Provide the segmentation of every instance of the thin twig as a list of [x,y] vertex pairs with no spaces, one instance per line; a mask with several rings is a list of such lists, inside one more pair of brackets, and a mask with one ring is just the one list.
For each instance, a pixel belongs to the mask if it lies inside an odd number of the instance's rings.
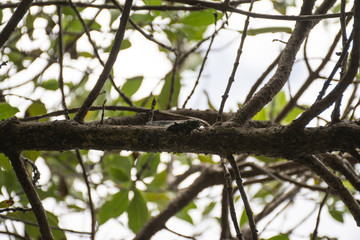
[[175,54],[175,58],[173,67],[172,72],[171,79],[170,90],[168,102],[166,108],[166,109],[170,109],[172,106],[172,104],[174,96],[175,84],[178,72],[179,62],[178,54],[176,52]]
[[[86,35],[87,35],[89,43],[90,43],[93,49],[95,56],[103,67],[105,66],[105,64],[101,58],[98,52],[98,50],[94,42],[91,37],[90,32],[85,22],[81,16],[81,15],[77,9],[75,4],[73,4],[72,0],[69,0],[70,4],[70,5],[74,11],[76,13],[77,17],[82,25]],[[130,98],[117,87],[113,77],[110,73],[109,75],[109,78],[114,88],[119,94],[126,103],[131,106],[135,106],[134,105]]]
[[337,85],[326,97],[316,102],[306,111],[297,119],[291,123],[292,127],[302,128],[306,126],[314,117],[318,115],[340,98],[342,94],[347,88],[355,78],[358,71],[359,66],[360,54],[360,1],[355,1],[354,3],[355,7],[354,12],[355,12],[354,16],[353,33],[353,44],[351,53],[351,57],[349,66],[346,72]]
[[[345,13],[345,9],[346,1],[342,0],[341,1],[341,11],[342,15],[340,18],[341,27],[342,39],[342,46],[344,50],[346,47],[347,40],[346,27],[346,19],[344,13]],[[335,123],[340,121],[340,107],[343,95],[335,102],[335,105],[333,111],[331,115],[331,120],[334,124]],[[345,55],[344,59],[341,64],[340,79],[342,78],[346,71],[347,64],[348,52],[347,51],[346,57]]]
[[126,28],[126,25],[129,18],[130,12],[132,5],[133,0],[126,0],[124,10],[121,18],[119,27],[116,33],[113,46],[110,52],[110,54],[101,74],[100,75],[95,86],[91,91],[74,118],[74,120],[82,124],[86,115],[91,106],[95,100],[98,96],[103,86],[106,81],[115,62],[118,54],[120,50]]
[[229,239],[231,238],[231,234],[228,216],[229,212],[229,201],[226,184],[225,184],[223,188],[222,194],[221,207],[221,232],[220,239]]
[[315,228],[312,235],[311,240],[315,240],[317,239],[318,229],[320,221],[320,217],[322,209],[325,204],[327,200],[329,195],[329,191],[327,191],[321,203],[320,204],[317,218]]
[[268,67],[257,80],[253,85],[248,93],[244,103],[245,103],[250,100],[250,99],[253,95],[264,80],[276,66],[278,64],[281,54],[278,55],[278,56]]
[[350,46],[351,40],[352,42],[353,33],[353,31],[347,41],[347,43],[343,46],[343,50],[337,62],[332,71],[327,79],[324,83],[323,87],[319,93],[316,100],[317,101],[321,100],[325,94],[325,93],[338,69],[342,66],[344,60],[346,61],[348,53],[348,50]]
[[[223,95],[222,96],[222,100],[220,105],[219,112],[217,118],[217,122],[221,122],[222,120],[222,114],[224,109],[225,103],[229,95],[230,90],[232,85],[235,80],[235,75],[238,68],[239,63],[246,37],[249,24],[249,22],[250,16],[247,16],[247,17],[244,24],[244,28],[241,37],[239,48],[238,47],[236,58],[233,67],[232,72],[228,80],[227,86]],[[253,7],[254,1],[255,0],[252,0],[249,7],[249,12],[251,12]]]
[[80,166],[81,166],[83,178],[87,188],[88,197],[89,199],[89,204],[91,215],[91,239],[93,240],[95,239],[96,227],[96,219],[95,210],[93,202],[91,193],[91,189],[86,171],[86,169],[83,161],[79,150],[77,148],[76,151],[76,155]]
[[[0,215],[0,218],[7,219],[14,221],[18,221],[28,225],[35,226],[39,227],[39,224],[35,223],[36,222],[29,221],[22,219],[15,218],[8,215]],[[57,226],[51,226],[50,225],[51,229],[56,230],[63,231],[75,234],[89,235],[91,234],[90,232],[86,232],[78,231],[70,229],[60,228]]]
[[313,172],[315,173],[325,181],[331,189],[343,202],[347,207],[354,218],[358,226],[360,226],[360,206],[354,197],[350,192],[343,184],[339,178],[335,175],[320,161],[316,157],[312,156],[308,156],[295,159],[293,160],[309,168]]
[[59,54],[59,68],[60,66],[59,73],[59,85],[61,93],[62,99],[62,105],[64,110],[65,116],[66,119],[70,119],[68,112],[68,109],[66,105],[65,98],[64,88],[63,71],[63,58],[64,52],[63,37],[62,18],[62,8],[61,6],[57,6],[58,21],[59,31],[59,35],[58,33],[59,39],[58,38]]
[[[154,5],[134,6],[132,10],[137,11],[147,10],[154,11],[201,11],[208,8],[218,10],[222,12],[235,13],[255,18],[275,20],[300,21],[316,20],[327,19],[335,18],[336,19],[340,17],[342,13],[326,14],[304,15],[303,16],[285,15],[274,15],[250,12],[236,8],[239,4],[245,3],[249,3],[249,1],[238,1],[230,2],[230,6],[227,6],[220,2],[216,2],[193,0],[167,0],[170,2],[176,2],[186,4],[191,6],[158,5]],[[96,4],[79,2],[75,3],[80,7],[88,8],[107,9],[116,9],[117,7],[113,5],[107,4]],[[56,0],[54,1],[39,2],[35,2],[30,6],[46,6],[57,5],[68,6],[69,2]],[[11,8],[17,7],[19,3],[5,3],[0,5],[0,9]],[[346,16],[352,16],[354,12],[350,11],[345,13]]]
[[223,157],[221,157],[221,164],[223,169],[225,181],[225,186],[227,193],[228,202],[230,210],[230,215],[233,222],[233,225],[235,229],[237,238],[240,240],[245,240],[240,230],[236,215],[236,213],[234,205],[233,193],[231,176],[229,171],[226,165],[226,163]]
[[258,232],[251,207],[244,188],[242,181],[241,175],[239,169],[233,156],[231,155],[230,155],[226,157],[232,167],[233,170],[235,175],[235,180],[237,185],[239,189],[240,195],[243,201],[245,209],[246,215],[247,213],[248,220],[252,235],[252,240],[257,240],[258,238]]
[[[155,43],[161,47],[168,50],[172,52],[174,52],[177,50],[170,46],[166,45],[165,44],[158,41],[150,34],[147,33],[140,27],[130,18],[129,17],[129,22],[134,28],[136,30],[142,34],[145,38]],[[115,0],[111,0],[111,1],[122,13],[123,9],[120,4],[116,1]]]
[[217,32],[216,28],[217,18],[218,16],[216,12],[214,13],[215,23],[215,31],[211,37],[210,43],[206,52],[200,68],[197,79],[196,80],[193,88],[191,92],[188,96],[183,105],[182,108],[186,108],[185,107],[187,103],[194,93],[197,86],[198,86],[199,82],[201,76],[207,59],[209,54],[215,37]]

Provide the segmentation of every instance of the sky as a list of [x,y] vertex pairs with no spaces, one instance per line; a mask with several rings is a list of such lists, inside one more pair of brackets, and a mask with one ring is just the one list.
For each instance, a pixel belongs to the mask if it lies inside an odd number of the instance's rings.
[[[240,35],[237,31],[242,29],[244,18],[238,15],[231,17],[229,28],[234,30],[220,33],[215,40],[213,49],[208,58],[200,85],[189,103],[188,107],[196,109],[207,109],[207,101],[203,90],[207,91],[215,107],[219,107],[224,90],[232,69],[240,39]],[[277,34],[271,34],[261,36],[247,37],[234,84],[231,91],[225,107],[226,111],[237,110],[237,104],[244,101],[247,93],[254,82],[284,46],[281,42],[272,40],[277,39],[286,41],[290,35],[285,33]],[[156,45],[146,40],[138,32],[126,33],[132,43],[132,48],[120,52],[118,59],[114,68],[120,80],[143,74],[145,78],[140,90],[134,97],[140,98],[171,69],[171,65],[164,54],[158,52]],[[337,237],[341,240],[357,239],[360,234],[360,229],[356,227],[353,219],[349,216],[345,218],[345,224],[340,224],[334,221],[324,208],[322,217],[324,218],[319,229],[319,235],[326,234]],[[315,207],[311,198],[307,199],[298,199],[293,207],[295,210],[290,212],[270,225],[269,229],[277,229],[281,227],[284,231],[311,211]],[[196,222],[200,223],[199,229],[195,229],[188,224],[176,219],[170,219],[166,226],[175,229],[180,225],[183,233],[189,234],[206,230],[197,240],[216,239],[219,234],[219,229],[210,227],[217,223],[213,220],[202,221],[195,213],[191,213]],[[316,39],[316,41],[310,41],[309,56],[323,56],[327,48],[328,40],[337,30],[321,25],[317,32],[311,35],[311,39]],[[130,239],[134,235],[117,221],[111,220],[108,224],[104,225],[97,234],[97,239]],[[76,223],[76,230],[90,230],[89,214],[72,214],[61,218],[61,226],[67,228],[73,228]],[[290,78],[290,93],[287,87],[283,88],[287,94],[294,94],[303,81],[306,74],[305,66],[301,63],[296,63]],[[270,26],[292,27],[295,22],[265,21],[258,19],[250,19],[250,28],[254,28]],[[303,225],[291,240],[299,240],[306,239],[306,235],[313,230],[317,212],[316,208],[316,213]],[[315,83],[307,93],[299,100],[303,103],[311,104],[323,84]],[[196,77],[196,73],[188,73],[183,83],[187,92],[191,91],[193,82]],[[162,231],[152,239],[183,239],[166,231]],[[271,5],[269,1],[268,4],[255,5],[254,12],[271,13]],[[42,176],[42,181],[46,182],[47,177],[45,164],[41,164],[41,159],[38,163]],[[57,211],[53,200],[46,200],[43,204],[50,210]],[[215,187],[210,190],[220,194],[221,188]],[[186,98],[183,94],[180,98],[180,107]],[[297,9],[290,9],[290,14],[297,14]],[[75,72],[66,72],[64,77],[71,76]],[[219,217],[219,209],[215,209],[213,214]],[[238,202],[235,207],[242,210],[242,205]],[[108,16],[99,16],[106,22]],[[68,239],[80,239],[73,235]],[[86,47],[86,40],[83,38],[84,44],[79,45]],[[204,191],[201,195],[209,194],[209,191]],[[20,88],[20,92],[29,91]],[[120,219],[127,219],[123,215]],[[260,223],[259,230],[263,227]],[[301,59],[302,53],[298,53]],[[208,34],[213,30],[209,29]],[[96,78],[90,80],[94,82]]]

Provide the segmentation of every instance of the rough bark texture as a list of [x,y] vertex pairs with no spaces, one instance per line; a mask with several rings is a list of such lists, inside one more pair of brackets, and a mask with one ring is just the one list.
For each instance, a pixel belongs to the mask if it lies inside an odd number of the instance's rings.
[[345,151],[360,147],[360,125],[356,123],[346,122],[337,123],[326,127],[299,129],[286,128],[281,126],[264,128],[246,127],[229,127],[216,126],[194,130],[189,134],[176,134],[166,131],[166,127],[139,125],[104,125],[88,124],[82,125],[70,120],[47,122],[20,122],[15,120],[0,123],[0,152],[5,151],[11,148],[18,151],[29,150],[63,151],[77,148],[84,149],[111,150],[125,150],[159,152],[186,152],[224,155],[245,153],[285,158],[289,158],[332,151]]

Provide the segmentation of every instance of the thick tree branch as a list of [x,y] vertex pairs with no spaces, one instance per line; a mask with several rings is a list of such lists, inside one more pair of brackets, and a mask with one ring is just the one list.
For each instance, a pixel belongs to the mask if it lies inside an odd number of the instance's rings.
[[360,125],[352,122],[341,122],[326,127],[299,129],[280,127],[257,128],[251,127],[224,127],[220,126],[194,130],[189,134],[176,134],[166,131],[166,127],[142,125],[125,126],[90,124],[81,125],[73,121],[65,120],[61,121],[32,123],[13,120],[8,120],[0,123],[0,151],[6,151],[10,148],[18,148],[15,150],[49,150],[59,151],[75,149],[122,150],[157,152],[182,152],[207,153],[224,155],[246,153],[286,158],[332,151],[346,151],[360,147]]

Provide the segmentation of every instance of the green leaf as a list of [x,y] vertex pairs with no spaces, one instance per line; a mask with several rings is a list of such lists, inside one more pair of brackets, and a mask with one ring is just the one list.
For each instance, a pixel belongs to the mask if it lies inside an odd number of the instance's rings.
[[153,188],[158,190],[159,187],[164,187],[166,185],[167,169],[166,169],[161,172],[156,174],[154,178],[150,184],[148,184],[148,188],[150,189],[154,189]]
[[9,104],[5,102],[0,102],[0,121],[14,116],[18,111],[19,113],[19,109],[15,107],[13,107]]
[[302,109],[298,107],[294,107],[286,116],[282,121],[283,124],[288,124],[292,122],[293,120],[297,118],[297,116],[303,112],[304,112],[304,109]]
[[149,203],[150,202],[157,204],[157,205],[160,211],[162,209],[169,203],[170,200],[169,193],[164,193],[166,192],[161,193],[157,192],[143,192],[143,193]]
[[131,43],[128,39],[124,39],[122,42],[121,46],[121,50],[123,50],[131,47]]
[[[25,116],[36,116],[40,115],[48,113],[47,112],[47,110],[45,106],[42,102],[34,102],[27,108]],[[46,121],[49,119],[47,118],[46,119],[42,119],[39,121]]]
[[205,208],[202,214],[203,218],[204,217],[210,214],[210,213],[214,208],[216,206],[216,202],[210,202]]
[[143,2],[147,5],[159,5],[163,2],[160,0],[143,0]]
[[131,180],[130,179],[130,173],[132,166],[131,160],[132,156],[122,156],[113,154],[111,155],[106,155],[104,159],[103,164],[104,173],[109,173],[112,178],[116,181],[120,183]]
[[332,217],[334,219],[339,222],[344,223],[344,221],[343,216],[344,212],[337,210],[334,206],[330,205],[332,206],[328,206],[328,211]]
[[256,114],[253,118],[253,120],[261,121],[265,121],[269,119],[268,118],[267,113],[265,108],[262,108],[264,109],[260,109],[262,110]]
[[296,0],[272,0],[273,5],[275,10],[284,15],[286,15],[287,9],[288,7],[292,7],[296,6],[295,1]]
[[[292,29],[288,27],[264,27],[266,28],[249,29],[247,31],[247,35],[252,36],[258,35],[259,34],[272,33],[276,33],[280,32],[287,33],[291,34],[292,33]],[[240,31],[241,33],[244,31]]]
[[12,168],[10,160],[2,153],[0,153],[0,167],[4,168],[5,170],[6,171],[10,171]]
[[109,219],[118,217],[127,209],[128,205],[128,191],[121,191],[113,195],[111,199],[105,202],[101,207],[98,213],[98,217],[99,225],[101,225],[108,221]]
[[137,233],[145,224],[148,220],[150,216],[145,199],[143,197],[140,191],[136,190],[134,190],[134,197],[129,204],[127,212],[128,212],[128,224],[130,229],[135,233]]
[[[207,26],[211,24],[215,23],[214,11],[210,10],[205,10],[207,11],[196,11],[192,12],[181,19],[180,18],[179,23],[192,26]],[[223,14],[218,12],[217,14],[218,14],[217,20],[221,19],[221,18]]]
[[121,89],[123,93],[130,97],[137,92],[137,91],[140,87],[144,78],[143,76],[138,76],[128,79],[127,80],[124,85],[123,85]]
[[289,240],[289,239],[288,235],[284,234],[279,234],[281,235],[274,236],[268,239],[269,240]]
[[215,163],[212,158],[212,155],[210,155],[198,154],[198,160],[199,158],[200,162],[205,163]]
[[38,157],[42,154],[42,151],[28,150],[23,151],[22,153],[24,156],[25,157],[29,159],[34,162],[35,162]]
[[122,12],[117,9],[110,9],[111,18],[110,19],[110,26],[113,24],[116,19],[118,19],[121,14],[121,13]]
[[151,15],[147,13],[145,14],[133,14],[131,15],[131,19],[137,24],[141,26],[142,26],[153,21],[154,20],[154,16]]
[[193,222],[192,218],[189,214],[188,211],[191,209],[195,209],[197,208],[196,204],[192,201],[192,202],[188,204],[188,205],[175,215],[176,217],[185,221],[191,224],[193,224]]
[[[166,78],[165,83],[157,99],[158,101],[158,106],[160,110],[163,110],[167,108],[169,100],[171,89],[172,76],[170,73],[169,76]],[[180,78],[179,74],[176,74],[175,78],[174,89],[172,99],[172,103],[171,101],[170,107],[176,106],[177,104],[178,98],[180,91],[181,86],[180,82]]]
[[41,83],[41,87],[45,88],[43,89],[51,90],[55,91],[56,90],[59,88],[59,84],[57,80],[55,79],[52,79],[48,80],[44,82]]
[[120,168],[116,166],[111,166],[113,167],[110,167],[109,171],[114,180],[120,183],[125,182],[130,180],[128,175],[125,171],[125,170]]
[[137,172],[138,174],[142,174],[140,176],[141,179],[151,176],[155,174],[157,170],[157,168],[160,162],[160,154],[158,153],[147,153],[142,155],[137,159],[136,166]]
[[248,221],[248,217],[246,213],[245,209],[244,209],[240,218],[240,222],[239,223],[240,227],[243,227],[245,223],[246,224]]
[[77,53],[79,57],[89,58],[93,58],[94,56],[94,54],[89,52],[79,52]]

